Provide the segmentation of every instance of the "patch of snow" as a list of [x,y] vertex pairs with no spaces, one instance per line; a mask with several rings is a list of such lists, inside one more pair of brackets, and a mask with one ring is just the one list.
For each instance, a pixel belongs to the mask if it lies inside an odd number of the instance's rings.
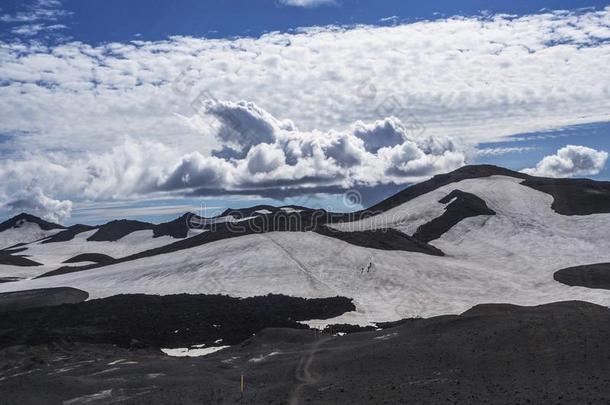
[[206,229],[199,229],[189,228],[187,231],[187,238],[191,238],[190,237],[196,236],[204,232],[208,232],[210,230]]
[[103,399],[112,398],[112,389],[107,389],[96,393],[79,397],[74,398],[69,400],[63,401],[63,405],[67,405],[84,404],[93,403]]
[[237,219],[231,215],[227,215],[227,216],[213,218],[211,223],[216,223],[216,224],[220,223],[231,222],[239,222],[249,220],[257,217],[255,216],[251,216],[238,219]]
[[17,227],[7,229],[0,233],[0,249],[7,248],[17,244],[33,242],[53,235],[63,230],[61,229],[43,230],[38,224],[26,221]]
[[372,339],[379,340],[388,340],[393,338],[399,335],[397,334],[399,333],[395,332],[393,333],[386,334],[379,336],[375,337]]
[[285,212],[288,213],[296,213],[301,212],[304,210],[296,209],[295,209],[291,207],[281,207],[280,209]]
[[228,216],[223,216],[219,217],[211,218],[209,222],[211,224],[216,224],[235,221],[235,218],[231,215],[226,215]]
[[91,376],[95,376],[113,372],[122,369],[119,367],[112,367],[101,371],[90,374],[88,375]]
[[183,348],[162,348],[161,351],[170,356],[177,357],[198,357],[208,355],[226,348],[231,346],[215,346],[217,347],[201,348],[197,349]]
[[272,214],[272,211],[270,211],[266,209],[263,209],[254,211],[256,213],[267,215],[268,214]]
[[247,221],[251,219],[258,218],[255,216],[248,216],[250,217],[246,217],[239,219],[235,219],[234,222],[238,222]]
[[252,362],[257,363],[262,361],[268,358],[276,355],[282,353],[279,351],[275,351],[265,355],[262,354],[256,357],[249,359],[249,362]]
[[348,324],[360,326],[375,326],[375,324],[369,319],[364,311],[351,311],[343,314],[337,317],[326,319],[315,319],[303,321],[299,322],[302,324],[307,325],[311,328],[322,330],[330,325],[337,324]]
[[83,365],[75,365],[73,366],[60,368],[49,373],[46,374],[48,375],[55,375],[71,371],[82,366]]

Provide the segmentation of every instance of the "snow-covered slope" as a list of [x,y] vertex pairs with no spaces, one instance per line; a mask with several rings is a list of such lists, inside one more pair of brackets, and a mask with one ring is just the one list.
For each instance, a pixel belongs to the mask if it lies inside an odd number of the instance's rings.
[[97,253],[109,256],[113,258],[118,258],[126,256],[142,251],[172,243],[174,239],[168,236],[153,238],[153,230],[135,231],[116,241],[86,241],[97,230],[92,230],[77,234],[72,240],[54,243],[44,243],[40,241],[21,246],[26,249],[18,253],[26,256],[30,259],[44,265],[33,267],[13,269],[14,273],[19,273],[19,277],[34,277],[64,266],[64,262],[78,255],[86,253]]
[[578,299],[610,306],[610,295],[607,291],[567,286],[553,280],[553,273],[560,268],[587,263],[610,261],[610,214],[564,216],[552,210],[553,196],[522,184],[523,178],[507,176],[490,176],[453,182],[421,195],[385,212],[357,222],[332,225],[345,231],[394,227],[412,235],[419,226],[443,214],[446,204],[437,202],[455,190],[471,193],[482,199],[497,215],[483,215],[464,219],[430,243],[446,253],[442,257],[412,252],[372,249],[359,246],[313,232],[275,232],[242,236],[84,271],[31,280],[0,284],[0,292],[35,288],[65,286],[85,290],[94,298],[123,293],[171,294],[176,293],[222,293],[234,296],[247,296],[276,293],[305,297],[325,297],[339,295],[353,298],[358,311],[330,322],[352,322],[387,321],[410,316],[426,316],[462,312],[476,304],[487,302],[506,302],[523,305]]
[[18,215],[11,224],[7,224],[6,229],[0,230],[0,249],[4,249],[19,244],[32,242],[55,234],[61,231],[62,227],[58,226],[51,229],[50,228],[24,218],[20,220]]
[[[238,219],[232,216],[224,216],[212,218],[202,218],[192,214],[186,214],[176,220],[159,225],[127,220],[112,221],[99,226],[91,226],[77,225],[67,228],[43,221],[39,218],[26,214],[21,214],[0,225],[0,230],[4,224],[4,230],[0,232],[0,242],[4,242],[4,251],[0,247],[0,255],[7,253],[22,256],[42,265],[39,266],[18,266],[0,262],[0,278],[33,278],[65,266],[80,266],[96,263],[91,261],[71,260],[78,256],[105,256],[108,260],[118,259],[171,244],[179,240],[192,237],[208,231],[213,224],[238,223],[254,217],[249,217]],[[18,242],[19,246],[13,247]]]

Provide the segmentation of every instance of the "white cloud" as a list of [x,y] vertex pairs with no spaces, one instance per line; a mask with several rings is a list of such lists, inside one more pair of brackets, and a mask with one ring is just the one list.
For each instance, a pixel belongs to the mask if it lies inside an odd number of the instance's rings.
[[[205,157],[198,152],[194,152],[186,155],[181,158],[178,164],[167,170],[157,172],[159,190],[176,190],[200,187],[216,189],[221,189],[228,186],[231,180],[231,171],[233,167],[227,162],[221,159],[214,157]],[[151,187],[144,191],[155,191],[158,187]]]
[[391,16],[385,17],[379,19],[380,22],[385,22],[396,23],[399,21],[399,17],[395,15]]
[[285,156],[283,151],[268,144],[262,143],[251,148],[246,157],[248,170],[251,174],[264,173],[268,173],[273,171],[285,164]]
[[61,223],[66,219],[70,217],[72,209],[72,202],[68,200],[61,201],[50,198],[44,194],[41,188],[37,187],[33,187],[25,190],[14,196],[10,201],[6,202],[2,208],[10,212],[25,212],[41,216],[44,219],[57,223]]
[[292,6],[310,8],[321,6],[334,5],[338,4],[336,0],[277,0],[278,4],[288,6]]
[[499,156],[512,153],[523,153],[534,150],[539,149],[539,147],[495,147],[493,148],[486,148],[478,149],[474,152],[479,156]]
[[[242,194],[248,190],[301,189],[332,186],[403,184],[467,163],[470,149],[479,142],[499,141],[507,136],[575,124],[610,120],[610,77],[605,73],[610,63],[610,6],[600,11],[572,12],[546,12],[518,17],[496,16],[488,18],[462,17],[391,26],[313,27],[290,33],[272,33],[256,38],[218,39],[172,37],[164,41],[140,41],[95,45],[71,41],[50,47],[38,42],[0,42],[0,133],[9,135],[10,141],[0,145],[5,158],[0,164],[0,203],[12,202],[25,187],[38,187],[50,200],[110,200],[169,193],[220,190]],[[1,18],[24,23],[49,22],[55,16],[29,13]]]
[[63,29],[67,28],[65,25],[61,24],[46,25],[42,24],[29,24],[25,25],[21,25],[13,28],[11,31],[13,34],[18,35],[30,37],[35,35],[42,31],[54,31]]
[[554,155],[544,157],[534,168],[523,169],[523,172],[534,176],[551,177],[567,177],[595,175],[604,169],[609,153],[582,146],[568,145],[556,151],[558,152]]
[[37,0],[32,2],[26,2],[22,5],[21,10],[13,14],[4,14],[0,15],[0,22],[11,23],[20,23],[40,21],[55,21],[62,17],[70,15],[71,13],[65,10],[61,9],[62,3],[60,0]]
[[371,124],[367,124],[359,121],[354,125],[353,131],[355,136],[363,140],[365,148],[368,152],[375,153],[382,147],[394,146],[403,143],[406,139],[407,130],[406,129],[400,120],[394,117],[390,117],[385,120],[376,122]]
[[170,148],[159,143],[147,142],[136,142],[129,139],[105,153],[89,153],[79,157],[63,152],[47,153],[29,153],[18,159],[5,159],[0,162],[0,176],[3,180],[0,186],[0,203],[8,203],[20,195],[24,189],[38,189],[51,198],[59,200],[105,200],[122,199],[144,194],[159,188],[158,181],[163,170],[179,161],[180,155]]
[[463,152],[451,150],[446,150],[439,154],[428,154],[418,147],[415,142],[408,141],[403,144],[390,149],[381,149],[381,156],[387,163],[387,173],[399,176],[401,175],[413,177],[425,177],[437,173],[444,173],[453,170],[466,164],[466,159]]
[[21,5],[20,10],[12,14],[0,14],[0,23],[17,24],[22,25],[13,26],[9,31],[16,36],[31,37],[45,31],[52,32],[67,28],[66,25],[53,23],[60,19],[70,16],[71,13],[61,8],[62,4],[60,0],[37,0],[35,1],[25,2]]
[[[437,173],[455,169],[465,163],[468,155],[450,139],[432,137],[425,134],[412,134],[398,118],[392,117],[370,123],[359,121],[343,131],[300,131],[288,120],[279,120],[255,104],[246,102],[210,101],[206,113],[219,118],[220,126],[215,128],[220,148],[208,157],[197,151],[180,155],[178,150],[156,142],[128,140],[106,153],[89,153],[77,159],[65,152],[46,154],[30,154],[18,160],[8,160],[0,163],[0,176],[5,180],[0,186],[0,199],[10,208],[27,207],[29,198],[33,200],[29,207],[38,207],[41,195],[48,196],[45,215],[61,216],[57,213],[68,201],[58,200],[101,201],[183,194],[267,194],[288,192],[292,195],[315,193],[317,189],[330,186],[341,189],[357,186],[373,186],[387,184],[403,184],[422,179]],[[20,194],[24,186],[38,192],[27,197]],[[251,132],[238,132],[243,128],[251,128]],[[58,204],[50,204],[53,198]],[[228,112],[237,113],[229,117]]]
[[75,151],[107,150],[126,135],[146,138],[178,147],[183,153],[197,151],[206,154],[218,145],[207,122],[181,120],[193,115],[193,102],[202,91],[205,99],[249,100],[278,118],[290,118],[300,130],[346,129],[358,120],[370,122],[394,115],[408,126],[423,125],[428,134],[478,142],[500,140],[505,136],[582,123],[610,120],[610,77],[605,73],[610,62],[610,7],[600,11],[578,12],[547,12],[519,17],[494,16],[488,19],[459,17],[391,26],[323,27],[303,29],[293,33],[271,33],[258,38],[216,39],[173,37],[165,41],[139,41],[92,46],[75,41],[50,47],[35,43],[0,43],[0,114],[1,133],[28,133],[11,144],[13,151],[69,148]]

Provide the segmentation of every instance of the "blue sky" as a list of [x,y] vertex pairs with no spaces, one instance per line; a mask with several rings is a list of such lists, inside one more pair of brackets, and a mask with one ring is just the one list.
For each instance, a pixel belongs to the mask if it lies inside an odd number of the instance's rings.
[[[477,159],[476,163],[486,163],[498,165],[517,170],[531,166],[537,162],[544,156],[549,155],[568,144],[581,145],[606,151],[610,150],[610,123],[605,122],[601,123],[587,124],[564,127],[560,129],[515,135],[508,138],[507,142],[482,144],[481,147],[489,148],[504,147],[510,144],[510,147],[520,148],[531,148],[533,149],[499,156],[484,156]],[[606,166],[598,174],[586,176],[598,180],[610,180],[610,168]]]
[[304,0],[234,1],[4,0],[0,6],[0,142],[0,215],[6,218],[23,209],[63,223],[96,223],[121,216],[161,222],[203,205],[214,211],[257,204],[301,204],[345,211],[360,207],[346,205],[342,194],[351,188],[362,193],[361,205],[370,204],[407,185],[464,164],[490,163],[545,176],[583,176],[610,181],[606,150],[610,152],[610,34],[608,1],[396,1]]
[[[435,19],[458,15],[473,15],[483,13],[502,13],[518,15],[535,13],[543,9],[569,9],[593,7],[602,8],[608,4],[603,1],[573,1],[567,0],[545,1],[448,1],[342,0],[315,7],[302,7],[288,6],[277,0],[257,1],[222,0],[218,1],[184,0],[169,1],[157,0],[88,0],[69,0],[63,2],[61,8],[69,13],[58,21],[68,26],[62,33],[76,40],[92,43],[127,41],[137,38],[152,40],[162,40],[173,35],[204,36],[210,38],[223,38],[233,36],[257,36],[270,31],[290,31],[299,27],[360,24],[390,24],[410,22],[427,19]],[[12,14],[25,10],[24,0],[4,0],[1,9],[7,14]],[[19,24],[5,24],[4,30]]]

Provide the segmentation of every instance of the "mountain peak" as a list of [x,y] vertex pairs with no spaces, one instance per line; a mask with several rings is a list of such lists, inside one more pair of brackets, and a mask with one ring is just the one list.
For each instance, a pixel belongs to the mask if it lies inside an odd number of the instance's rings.
[[0,224],[0,232],[4,231],[8,229],[18,227],[25,222],[37,224],[42,230],[65,229],[65,227],[61,225],[47,221],[39,217],[23,212],[1,223]]
[[489,164],[480,164],[478,165],[469,165],[463,166],[451,172],[434,176],[435,177],[453,177],[474,178],[494,176],[500,175],[526,179],[531,177],[529,175],[502,167]]

